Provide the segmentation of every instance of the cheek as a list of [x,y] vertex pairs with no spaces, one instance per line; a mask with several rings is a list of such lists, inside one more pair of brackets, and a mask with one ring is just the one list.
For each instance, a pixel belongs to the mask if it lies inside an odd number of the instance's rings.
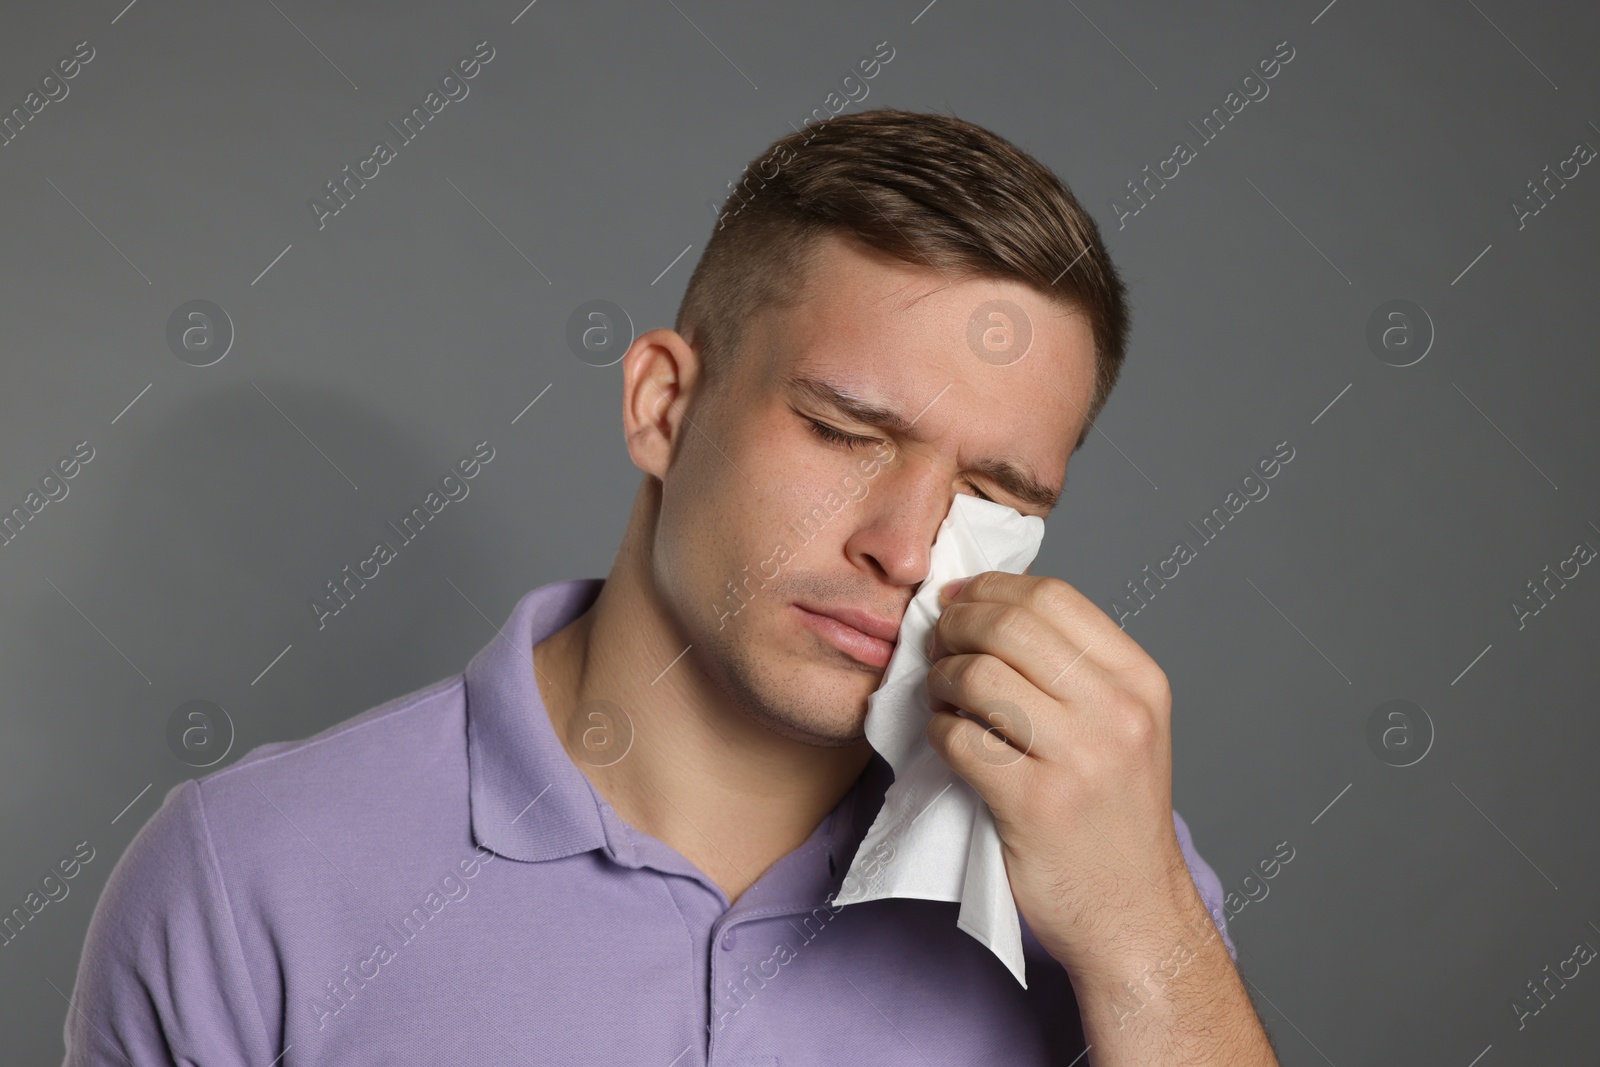
[[[727,560],[733,558],[738,545],[735,535],[741,511],[737,493],[698,457],[685,456],[675,464],[662,488],[661,504],[654,531],[652,553],[659,583],[679,605],[709,598],[713,586],[722,584],[712,576],[728,569]],[[743,484],[742,480],[723,463],[724,468]]]
[[656,585],[681,618],[716,629],[722,600],[730,596],[728,584],[754,578],[773,551],[772,529],[781,524],[782,500],[769,488],[782,483],[763,468],[762,451],[741,448],[737,436],[721,433],[697,419],[700,428],[713,436],[716,446],[692,426],[688,431],[696,440],[686,440],[661,488],[661,504],[652,542],[652,564]]
[[786,409],[770,410],[751,405],[746,418],[718,418],[716,411],[698,414],[668,472],[653,541],[653,566],[656,585],[679,616],[695,626],[717,630],[736,624],[746,628],[784,605],[783,590],[798,588],[797,575],[816,572],[830,548],[843,542],[861,504],[850,498],[846,482],[865,488],[856,472],[861,454],[835,449],[820,441]]

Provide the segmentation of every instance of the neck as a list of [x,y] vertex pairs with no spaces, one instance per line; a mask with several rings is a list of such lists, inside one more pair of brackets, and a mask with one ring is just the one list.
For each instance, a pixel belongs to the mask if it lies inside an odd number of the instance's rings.
[[[676,849],[716,883],[732,902],[772,864],[802,843],[848,791],[872,756],[867,743],[840,748],[811,745],[779,736],[748,715],[711,681],[681,628],[664,607],[651,579],[650,548],[659,501],[659,483],[644,479],[618,555],[595,603],[582,615],[535,646],[533,652],[539,687],[553,726],[577,766],[626,822]],[[609,711],[616,723],[589,714],[599,707]],[[588,702],[601,700],[622,709],[622,714]]]

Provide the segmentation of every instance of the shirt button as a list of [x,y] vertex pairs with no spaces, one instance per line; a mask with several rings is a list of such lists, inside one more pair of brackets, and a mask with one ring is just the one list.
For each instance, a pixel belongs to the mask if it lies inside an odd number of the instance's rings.
[[731,951],[734,944],[735,937],[733,928],[731,926],[725,930],[721,940],[721,946],[726,951]]

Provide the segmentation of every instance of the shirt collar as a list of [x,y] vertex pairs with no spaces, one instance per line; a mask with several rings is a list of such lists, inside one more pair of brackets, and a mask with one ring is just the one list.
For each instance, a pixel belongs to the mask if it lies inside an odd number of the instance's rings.
[[[498,633],[473,657],[465,671],[470,813],[474,840],[502,856],[531,863],[603,848],[614,861],[629,867],[650,866],[703,879],[703,875],[666,844],[631,829],[599,795],[557,738],[534,677],[532,648],[586,611],[597,598],[605,579],[576,579],[543,585],[523,595]],[[799,849],[784,858],[740,900],[740,906],[776,910],[788,905],[809,906],[838,888],[879,809],[894,772],[885,759],[875,752],[860,779]]]
[[534,678],[532,647],[587,610],[597,597],[604,579],[576,579],[541,586],[523,596],[495,637],[472,658],[465,672],[470,807],[473,833],[477,842],[503,856],[527,862],[554,859],[606,846],[606,835],[593,789],[559,743]]

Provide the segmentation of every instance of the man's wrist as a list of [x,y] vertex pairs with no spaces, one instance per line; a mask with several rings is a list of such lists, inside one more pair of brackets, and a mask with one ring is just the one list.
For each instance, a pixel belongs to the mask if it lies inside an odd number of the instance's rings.
[[1181,921],[1165,929],[1161,940],[1140,937],[1141,947],[1120,955],[1113,965],[1070,973],[1086,1040],[1096,1048],[1096,1063],[1114,1067],[1160,1061],[1215,1065],[1277,1067],[1275,1054],[1217,924],[1201,903]]
[[1126,963],[1118,975],[1073,976],[1073,986],[1082,1011],[1100,1014],[1119,1030],[1137,1017],[1149,1014],[1147,1021],[1167,1017],[1180,1012],[1185,1001],[1201,991],[1213,987],[1220,976],[1233,970],[1232,960],[1218,938],[1207,939],[1186,933],[1177,935],[1166,951],[1153,954],[1137,964]]
[[1152,1005],[1181,999],[1192,987],[1206,988],[1220,972],[1233,972],[1234,965],[1216,921],[1196,892],[1191,902],[1148,934],[1135,940],[1121,939],[1115,952],[1103,952],[1074,959],[1063,953],[1056,957],[1067,969],[1081,1006],[1090,1001],[1100,1003],[1123,1023]]

